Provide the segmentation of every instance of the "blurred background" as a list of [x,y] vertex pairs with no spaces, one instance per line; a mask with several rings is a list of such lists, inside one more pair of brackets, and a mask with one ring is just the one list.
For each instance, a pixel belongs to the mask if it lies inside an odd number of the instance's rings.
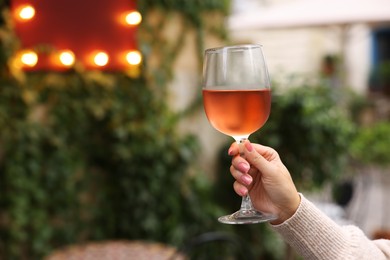
[[[204,115],[201,97],[203,52],[206,48],[245,43],[261,43],[267,60],[273,91],[271,116],[265,126],[251,137],[252,142],[258,142],[275,148],[290,171],[298,188],[322,210],[340,224],[358,225],[370,238],[389,237],[390,229],[390,136],[390,0],[310,0],[203,0],[85,1],[67,0],[47,1],[10,0],[1,2],[0,55],[0,259],[66,259],[74,251],[89,252],[89,244],[103,259],[121,259],[118,252],[135,245],[138,249],[135,259],[143,259],[141,254],[156,253],[158,259],[174,259],[182,254],[194,259],[300,259],[267,225],[232,226],[219,224],[216,217],[237,209],[241,199],[233,192],[227,150],[233,140],[213,129]],[[113,245],[107,256],[103,258],[105,245]]]

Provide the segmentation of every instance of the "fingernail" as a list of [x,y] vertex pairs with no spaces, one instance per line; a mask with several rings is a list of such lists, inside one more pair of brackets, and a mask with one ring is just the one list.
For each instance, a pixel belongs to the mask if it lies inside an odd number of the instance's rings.
[[248,175],[243,175],[241,178],[243,182],[247,185],[250,185],[252,181],[252,177]]
[[247,163],[242,162],[238,164],[238,168],[241,172],[246,173],[249,171],[250,167]]
[[230,148],[228,150],[228,155],[232,156],[233,152],[233,150],[234,149]]
[[245,196],[247,194],[248,190],[245,188],[241,188],[240,191],[241,196]]
[[248,151],[251,152],[253,151],[253,147],[251,143],[248,141],[246,143],[245,141],[245,146]]

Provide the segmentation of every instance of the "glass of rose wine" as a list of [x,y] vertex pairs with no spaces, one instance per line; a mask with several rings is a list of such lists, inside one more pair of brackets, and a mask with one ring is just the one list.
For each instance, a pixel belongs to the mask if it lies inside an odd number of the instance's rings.
[[[206,115],[211,125],[217,130],[234,138],[237,143],[243,143],[253,133],[262,127],[269,117],[271,106],[271,93],[269,76],[261,45],[251,44],[206,49],[204,57],[203,72],[203,86],[202,91],[203,99],[203,103]],[[219,217],[219,221],[226,224],[248,224],[264,222],[272,220],[276,218],[276,216],[256,210],[253,206],[249,194],[242,197],[241,208],[236,212],[230,215]]]

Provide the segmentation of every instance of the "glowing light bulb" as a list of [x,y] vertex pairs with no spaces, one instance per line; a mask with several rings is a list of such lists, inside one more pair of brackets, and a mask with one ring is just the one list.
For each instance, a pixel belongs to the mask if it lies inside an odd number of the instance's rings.
[[142,59],[141,53],[138,51],[131,51],[127,53],[126,58],[127,62],[131,65],[137,65],[141,63]]
[[62,51],[59,56],[60,61],[64,66],[68,66],[68,67],[73,65],[75,61],[75,56],[73,52],[68,50],[64,51]]
[[103,52],[98,52],[94,57],[94,63],[98,66],[105,66],[108,62],[109,61],[109,57],[107,53]]
[[125,19],[127,24],[131,25],[135,25],[139,24],[142,20],[142,18],[141,14],[137,11],[131,11],[133,12],[129,12],[126,16]]
[[35,9],[31,5],[27,5],[20,8],[18,14],[19,18],[23,20],[28,20],[32,19],[35,15]]
[[20,59],[22,63],[23,64],[29,67],[33,67],[37,64],[38,60],[38,54],[33,51],[29,51],[31,50],[27,51],[26,51],[21,54],[21,58]]

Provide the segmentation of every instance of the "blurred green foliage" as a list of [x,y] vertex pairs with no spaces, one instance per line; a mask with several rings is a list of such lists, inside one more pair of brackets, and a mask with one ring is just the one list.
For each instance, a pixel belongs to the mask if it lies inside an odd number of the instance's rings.
[[348,159],[349,147],[351,141],[356,127],[350,118],[349,112],[345,106],[340,105],[337,95],[342,95],[341,91],[338,93],[334,90],[330,88],[321,86],[303,86],[299,87],[292,87],[282,93],[277,90],[273,93],[272,110],[269,120],[263,128],[252,136],[252,140],[272,147],[278,151],[284,163],[290,171],[294,181],[300,189],[310,189],[320,187],[327,182],[336,181],[345,168]]
[[390,122],[386,121],[382,121],[371,125],[360,128],[353,140],[351,144],[351,155],[354,160],[360,165],[372,165],[384,167],[388,167],[390,164]]
[[[211,183],[204,180],[192,163],[199,149],[198,141],[194,136],[177,132],[176,127],[181,117],[170,110],[166,103],[167,85],[173,77],[172,66],[183,44],[184,34],[171,44],[166,44],[167,39],[145,21],[139,28],[139,45],[144,54],[145,62],[137,78],[131,73],[108,73],[93,71],[84,71],[80,66],[64,73],[48,72],[23,73],[12,66],[11,59],[19,47],[18,39],[14,36],[7,11],[9,7],[2,2],[4,17],[1,24],[0,77],[0,259],[40,259],[54,249],[65,245],[95,240],[118,239],[135,239],[152,240],[180,246],[189,238],[214,228],[219,209],[210,199]],[[182,14],[184,31],[196,30],[198,42],[203,41],[204,26],[202,14],[210,10],[223,14],[227,12],[227,1],[140,1],[140,10],[145,20],[155,8],[165,11],[163,19],[168,20],[173,13]],[[158,66],[151,69],[147,60],[158,52],[162,61]]]
[[[205,18],[203,15],[206,13],[215,11],[218,13],[227,14],[230,9],[230,0],[166,0],[161,0],[157,1],[153,0],[147,0],[143,1],[138,1],[138,7],[142,10],[149,10],[152,8],[158,8],[163,10],[167,12],[177,12],[187,17],[189,22],[193,24],[198,28],[202,28],[205,23]],[[225,29],[220,28],[222,32]]]
[[[0,202],[2,222],[0,229],[5,256],[24,257],[40,256],[49,252],[52,247],[84,240],[116,238],[139,239],[150,239],[177,244],[213,222],[212,207],[203,205],[209,201],[202,197],[202,186],[185,175],[198,147],[195,137],[189,135],[179,136],[170,120],[173,115],[153,98],[152,92],[146,87],[142,79],[134,80],[122,75],[104,75],[113,81],[109,87],[82,75],[73,73],[66,75],[29,75],[25,85],[18,85],[3,81],[0,91],[0,134],[2,158],[0,166],[1,189]],[[51,76],[57,78],[52,81]]]

